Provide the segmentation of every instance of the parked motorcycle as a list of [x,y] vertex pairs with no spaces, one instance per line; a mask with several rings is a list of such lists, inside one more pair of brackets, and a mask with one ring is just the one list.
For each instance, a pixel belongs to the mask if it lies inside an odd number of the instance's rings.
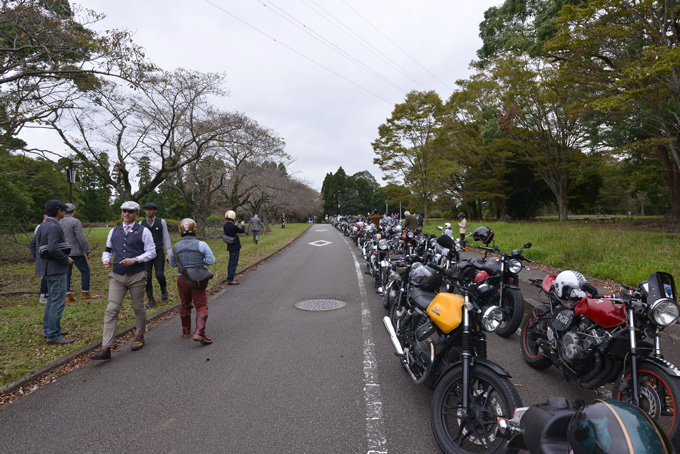
[[622,292],[614,295],[598,295],[595,287],[588,283],[579,272],[568,270],[556,275],[549,275],[542,281],[538,279],[529,280],[539,289],[539,298],[544,305],[534,308],[523,321],[521,346],[524,359],[534,369],[543,369],[555,364],[566,376],[588,389],[596,389],[614,380],[613,397],[640,407],[658,422],[676,447],[680,446],[680,369],[662,358],[660,338],[663,329],[675,323],[680,315],[673,277],[669,273],[655,272],[635,289],[622,286]]
[[[485,452],[502,453],[502,439],[498,433],[496,425],[498,418],[508,418],[515,407],[521,406],[521,397],[509,379],[511,375],[498,365],[486,358],[487,349],[486,332],[493,332],[502,322],[502,313],[499,307],[489,304],[481,306],[473,293],[463,286],[459,286],[458,290],[463,296],[445,292],[414,295],[413,288],[407,305],[394,314],[383,319],[397,356],[415,384],[424,384],[434,390],[431,406],[431,421],[435,439],[443,451],[449,453]],[[432,263],[420,266],[417,270],[424,270],[421,278],[437,280],[431,273],[433,271],[453,280],[458,278],[455,271],[446,270]]]
[[[532,262],[531,260],[523,256],[523,250],[531,247],[532,243],[526,243],[521,249],[513,250],[510,254],[502,252],[495,244],[493,239],[494,233],[491,229],[481,226],[472,233],[473,239],[481,242],[485,245],[476,247],[486,252],[482,260],[465,260],[458,262],[457,269],[461,272],[464,281],[468,283],[473,282],[479,284],[479,294],[481,299],[497,305],[503,310],[503,322],[495,333],[502,337],[508,337],[516,332],[522,321],[524,309],[524,299],[519,287],[519,274],[523,267],[522,262]],[[446,240],[447,248],[455,248],[454,239]],[[489,252],[498,254],[498,257],[488,257]],[[441,235],[445,238],[451,237]]]
[[553,397],[544,403],[516,409],[512,419],[500,419],[498,425],[500,433],[507,438],[506,449],[523,449],[532,454],[583,454],[587,453],[616,454],[675,454],[673,446],[656,422],[639,408],[625,402],[614,400],[597,400],[584,406],[578,405],[570,405],[563,397]]

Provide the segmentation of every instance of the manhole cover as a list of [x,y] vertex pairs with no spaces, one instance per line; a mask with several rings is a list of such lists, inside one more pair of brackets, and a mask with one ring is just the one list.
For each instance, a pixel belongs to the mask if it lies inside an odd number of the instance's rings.
[[344,307],[347,303],[340,301],[336,300],[324,299],[316,299],[314,300],[309,300],[296,303],[295,305],[298,309],[312,311],[326,311],[338,309]]

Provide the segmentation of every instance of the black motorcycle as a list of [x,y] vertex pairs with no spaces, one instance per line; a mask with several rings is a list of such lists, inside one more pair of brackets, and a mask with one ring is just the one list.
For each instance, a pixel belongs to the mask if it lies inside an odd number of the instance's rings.
[[435,439],[443,451],[449,453],[485,452],[494,453],[504,452],[496,423],[499,418],[508,418],[516,407],[522,406],[520,395],[509,379],[511,375],[497,364],[487,359],[487,347],[486,332],[492,332],[501,324],[502,314],[498,306],[489,304],[483,305],[467,287],[453,284],[461,295],[443,292],[421,291],[418,285],[430,287],[428,280],[435,286],[443,278],[455,280],[459,278],[455,271],[447,270],[433,263],[416,268],[410,275],[416,274],[406,307],[383,319],[398,358],[415,384],[424,384],[434,390],[431,406],[431,421]]
[[[472,234],[474,241],[480,241],[485,245],[476,247],[486,252],[481,260],[462,261],[458,263],[458,268],[461,272],[466,282],[475,282],[480,284],[480,298],[491,301],[503,310],[503,323],[495,333],[502,337],[508,337],[516,332],[522,321],[524,306],[524,299],[519,287],[519,274],[523,267],[522,262],[532,263],[531,260],[523,256],[523,250],[531,247],[532,243],[526,243],[523,247],[508,254],[500,250],[493,240],[494,232],[488,228],[483,226],[476,229]],[[488,257],[489,253],[497,254],[497,257]],[[450,244],[454,247],[453,239]]]

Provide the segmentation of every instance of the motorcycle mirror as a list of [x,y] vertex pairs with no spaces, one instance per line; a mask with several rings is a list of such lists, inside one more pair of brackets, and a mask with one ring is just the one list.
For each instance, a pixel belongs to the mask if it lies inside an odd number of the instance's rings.
[[531,248],[532,244],[533,243],[528,242],[530,243],[526,243],[524,246],[525,249]]
[[455,247],[455,243],[453,239],[449,236],[444,234],[437,238],[437,243],[441,246],[448,249],[452,249]]

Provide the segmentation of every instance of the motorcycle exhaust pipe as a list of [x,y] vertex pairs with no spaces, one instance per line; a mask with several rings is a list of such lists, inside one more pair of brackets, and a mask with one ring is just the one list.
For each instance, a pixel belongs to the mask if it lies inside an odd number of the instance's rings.
[[384,324],[394,348],[397,353],[400,357],[404,357],[404,352],[402,347],[398,339],[395,331],[389,316],[385,316],[383,319]]

